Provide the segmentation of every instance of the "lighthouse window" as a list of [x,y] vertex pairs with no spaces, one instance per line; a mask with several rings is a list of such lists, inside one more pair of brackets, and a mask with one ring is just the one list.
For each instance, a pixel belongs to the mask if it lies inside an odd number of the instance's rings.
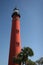
[[19,31],[20,30],[16,29],[16,33],[19,33]]
[[19,42],[16,42],[16,46],[19,46]]

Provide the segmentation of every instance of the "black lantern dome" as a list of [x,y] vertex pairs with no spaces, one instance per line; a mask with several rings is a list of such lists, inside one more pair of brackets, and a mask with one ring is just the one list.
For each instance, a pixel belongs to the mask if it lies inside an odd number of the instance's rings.
[[19,9],[15,8],[13,11],[12,17],[15,15],[20,17]]

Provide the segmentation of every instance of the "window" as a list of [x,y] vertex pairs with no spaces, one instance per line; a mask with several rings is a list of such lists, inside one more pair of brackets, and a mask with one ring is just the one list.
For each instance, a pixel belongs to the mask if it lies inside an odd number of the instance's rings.
[[16,42],[16,46],[19,46],[19,42]]
[[19,33],[19,31],[20,30],[16,29],[16,33]]

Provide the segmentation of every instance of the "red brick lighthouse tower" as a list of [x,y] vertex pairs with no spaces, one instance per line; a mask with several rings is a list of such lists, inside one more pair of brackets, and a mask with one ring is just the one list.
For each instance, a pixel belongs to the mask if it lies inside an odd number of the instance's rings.
[[10,46],[9,58],[8,65],[17,65],[15,64],[14,64],[12,60],[14,55],[15,57],[19,52],[20,54],[21,49],[20,38],[20,14],[18,9],[16,7],[13,11],[12,16],[12,26],[11,33]]

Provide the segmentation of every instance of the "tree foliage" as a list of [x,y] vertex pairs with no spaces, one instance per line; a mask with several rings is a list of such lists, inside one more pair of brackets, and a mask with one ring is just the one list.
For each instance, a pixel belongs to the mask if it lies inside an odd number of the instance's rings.
[[26,61],[26,65],[36,65],[36,63],[29,59]]
[[[32,49],[28,47],[23,47],[25,48],[21,49],[21,52],[16,56],[18,57],[13,57],[13,62],[17,64],[21,65],[22,62],[22,65],[25,64],[26,65],[35,65],[35,63],[30,60],[29,61],[28,55],[30,57],[34,55],[33,50]],[[28,61],[27,62],[27,60],[28,60]],[[27,64],[27,63],[28,63],[29,64]]]
[[42,65],[43,63],[43,57],[42,57],[36,61],[37,64]]

